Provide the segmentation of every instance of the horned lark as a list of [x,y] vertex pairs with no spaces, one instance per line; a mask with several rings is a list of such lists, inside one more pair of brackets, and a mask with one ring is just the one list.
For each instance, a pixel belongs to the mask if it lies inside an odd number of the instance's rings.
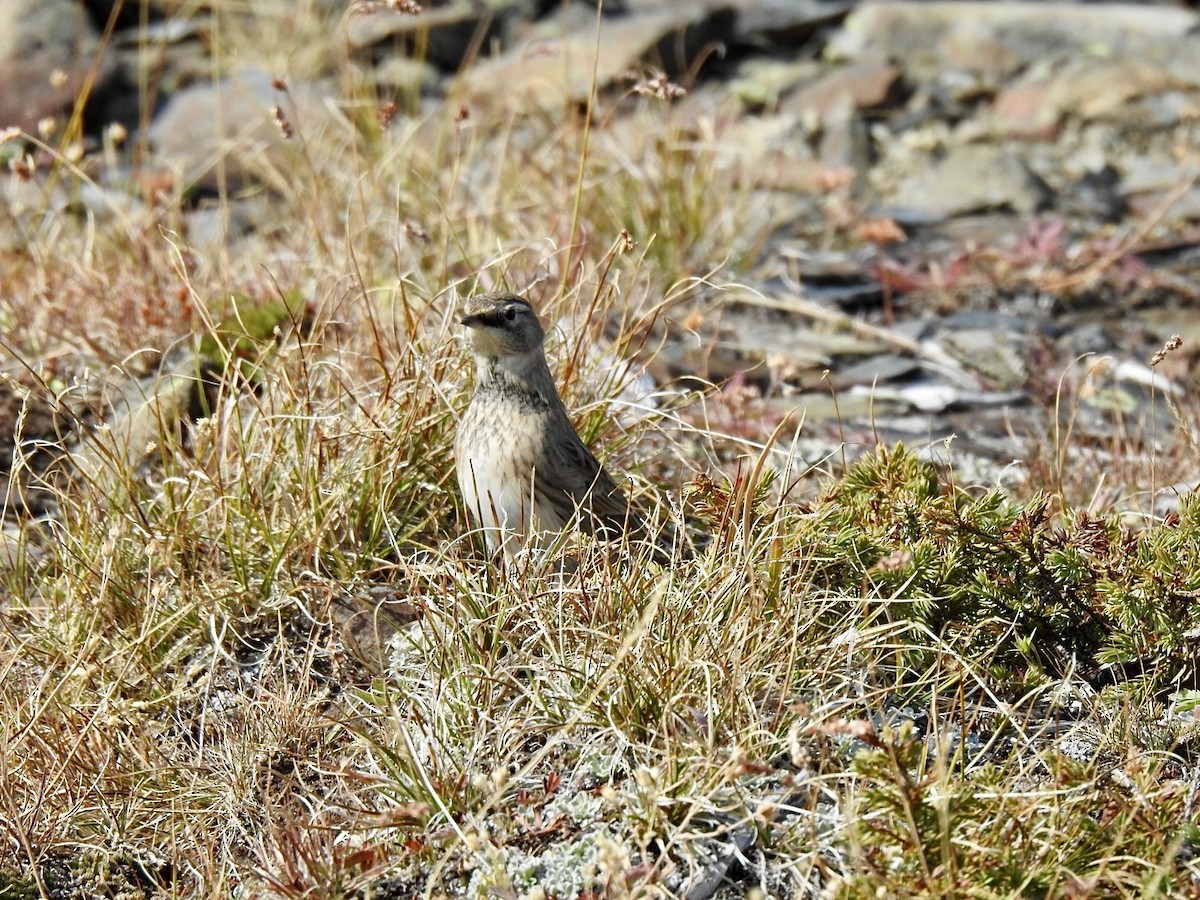
[[[524,548],[545,549],[561,531],[574,523],[585,532],[610,541],[627,534],[635,540],[646,538],[645,522],[578,435],[558,393],[544,355],[544,330],[530,303],[513,293],[498,292],[479,295],[470,300],[461,324],[467,327],[477,366],[476,392],[458,426],[455,444],[457,478],[469,513],[484,533],[489,550],[510,559]],[[656,544],[655,557],[663,564],[671,558]]]

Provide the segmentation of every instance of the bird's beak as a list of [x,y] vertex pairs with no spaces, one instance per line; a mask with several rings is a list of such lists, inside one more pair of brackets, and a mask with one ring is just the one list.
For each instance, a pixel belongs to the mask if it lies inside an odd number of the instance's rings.
[[468,327],[472,327],[480,321],[480,316],[473,314],[466,314],[460,320],[460,325]]

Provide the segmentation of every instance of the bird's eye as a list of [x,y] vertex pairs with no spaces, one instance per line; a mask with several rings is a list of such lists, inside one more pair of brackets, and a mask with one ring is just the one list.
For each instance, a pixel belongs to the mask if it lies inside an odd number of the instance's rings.
[[509,321],[515,320],[516,316],[516,311],[510,307],[505,313],[505,318]]

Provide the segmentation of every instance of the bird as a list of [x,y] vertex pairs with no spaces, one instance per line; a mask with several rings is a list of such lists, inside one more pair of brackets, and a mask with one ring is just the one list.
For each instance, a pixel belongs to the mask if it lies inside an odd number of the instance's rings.
[[[544,354],[545,330],[530,302],[513,292],[480,293],[469,300],[459,324],[466,327],[476,366],[475,392],[457,426],[454,447],[457,480],[470,517],[483,533],[490,554],[512,561],[523,549],[547,550],[571,525],[604,541],[649,539],[645,520],[577,433],[557,388]],[[664,566],[672,557],[660,540],[653,543],[653,557]]]

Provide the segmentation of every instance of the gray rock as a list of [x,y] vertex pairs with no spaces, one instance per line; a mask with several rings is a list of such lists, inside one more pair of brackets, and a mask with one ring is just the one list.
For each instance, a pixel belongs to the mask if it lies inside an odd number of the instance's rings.
[[1187,182],[1191,175],[1186,164],[1164,153],[1151,156],[1146,154],[1128,153],[1118,162],[1118,169],[1122,172],[1121,186],[1125,193],[1129,194],[1153,191],[1165,191]]
[[382,7],[368,14],[352,14],[346,24],[347,41],[352,51],[368,51],[377,57],[389,48],[404,58],[417,59],[434,65],[448,72],[456,71],[475,54],[488,52],[492,44],[501,34],[506,18],[517,13],[523,5],[509,0],[505,2],[479,3],[468,0],[456,0],[438,7],[427,3],[421,13],[414,15],[395,11]]
[[1179,194],[1172,190],[1145,192],[1132,195],[1128,198],[1129,211],[1140,219],[1147,219],[1152,217],[1161,224],[1175,225],[1200,221],[1200,189],[1194,186]]
[[1057,122],[1068,117],[1086,121],[1101,119],[1123,118],[1134,100],[1188,85],[1157,64],[1148,63],[1144,58],[1103,58],[1081,55],[1067,60],[1047,75],[1045,66],[1039,67],[1026,77],[1018,80],[996,100],[999,116],[1018,121],[1019,98],[1024,101],[1034,123]]
[[783,258],[796,261],[800,269],[802,277],[808,279],[832,279],[838,281],[861,279],[875,257],[875,248],[863,246],[848,250],[832,250],[817,248],[806,243],[792,242],[779,242],[775,251]]
[[308,132],[330,126],[333,117],[325,101],[333,98],[330,90],[315,85],[291,84],[286,93],[273,87],[271,77],[260,71],[245,71],[217,84],[198,83],[174,95],[152,124],[148,132],[158,160],[183,180],[183,188],[216,191],[223,185],[233,189],[256,181],[286,188],[286,172],[299,161],[296,138],[287,138],[272,118],[272,107],[279,106],[293,128]]
[[895,388],[870,386],[856,386],[851,389],[851,395],[864,394],[878,399],[900,401],[921,412],[932,413],[942,412],[958,401],[962,392],[955,387],[934,381],[923,381]]
[[1148,128],[1166,128],[1178,125],[1192,118],[1196,112],[1196,100],[1185,90],[1168,90],[1162,93],[1145,96],[1125,110],[1126,114],[1141,126]]
[[805,423],[837,423],[855,420],[862,422],[873,421],[877,416],[896,415],[909,411],[907,405],[892,398],[874,396],[870,391],[849,391],[831,395],[827,387],[823,386],[824,390],[816,389],[785,398],[774,398],[764,401],[764,419],[777,420],[786,415],[803,413]]
[[912,357],[886,353],[873,356],[859,362],[841,368],[831,376],[831,384],[838,389],[859,385],[872,385],[878,383],[884,383],[913,375],[921,369],[918,361]]
[[736,76],[727,83],[727,89],[750,107],[775,107],[782,96],[803,83],[817,81],[824,68],[818,61],[809,59],[779,59],[768,57],[750,57],[739,65]]
[[787,96],[780,106],[783,111],[795,113],[802,118],[815,120],[815,124],[845,121],[858,111],[883,105],[899,81],[901,70],[896,66],[881,62],[868,61],[841,67],[824,75]]
[[675,894],[689,900],[710,900],[727,881],[727,875],[733,866],[745,860],[745,855],[760,837],[754,827],[743,825],[738,827],[730,827],[712,840],[707,856],[713,859],[709,864],[703,865],[680,885]]
[[149,211],[144,201],[127,190],[128,180],[120,185],[109,183],[103,184],[95,182],[82,181],[75,190],[74,195],[75,204],[83,209],[98,222],[106,222],[114,218],[129,222],[145,220]]
[[1049,58],[1075,53],[1091,53],[1101,56],[1136,59],[1159,54],[1164,41],[1183,39],[1199,20],[1195,12],[1160,6],[1112,4],[1094,5],[1053,2],[946,2],[940,3],[900,2],[859,5],[847,18],[844,26],[826,49],[833,58],[892,60],[903,66],[910,77],[927,81],[949,68],[985,72],[1000,80]]
[[212,50],[214,39],[210,18],[198,13],[191,17],[151,23],[144,29],[139,27],[117,32],[114,36],[113,49],[125,71],[132,74],[131,80],[135,83],[154,85],[161,96],[169,96],[196,82],[213,80],[214,72]]
[[896,206],[948,216],[995,208],[1008,208],[1020,213],[1033,213],[1050,199],[1046,187],[1012,151],[1000,146],[981,144],[970,144],[951,148],[941,160],[930,162],[928,169],[904,181],[893,199]]
[[[829,164],[815,157],[797,117],[791,114],[747,116],[729,124],[724,139],[724,151],[737,160],[746,182],[763,190],[763,201],[755,204],[757,209],[765,211],[781,201],[792,208],[778,220],[781,226],[795,221],[796,205],[785,200],[785,193],[826,196],[834,185],[853,179],[853,174],[843,166]],[[822,145],[828,136],[822,135]]]
[[734,347],[743,352],[761,351],[800,361],[827,365],[834,357],[858,357],[874,355],[884,349],[880,342],[867,339],[851,334],[809,329],[802,326],[770,321],[755,322],[734,320],[735,333],[722,344]]
[[828,170],[846,169],[852,171],[865,171],[870,165],[872,154],[871,140],[866,123],[862,120],[854,117],[848,111],[841,119],[827,125],[822,132],[818,153],[821,164]]
[[1023,350],[1027,342],[1023,336],[1009,330],[998,328],[983,328],[973,329],[964,328],[951,331],[941,336],[940,347],[965,368],[980,375],[1000,388],[1013,388],[1024,383],[1029,374]]
[[501,56],[483,61],[461,76],[451,93],[458,101],[490,108],[558,108],[567,103],[585,102],[593,87],[604,88],[622,80],[631,69],[638,69],[643,60],[661,68],[670,78],[689,70],[702,54],[707,58],[714,43],[731,32],[734,13],[728,6],[711,7],[701,3],[680,3],[658,12],[603,21],[599,41],[594,25],[557,39],[534,41]]
[[[82,7],[73,0],[0,0],[0,130],[14,125],[29,133],[37,133],[38,123],[45,118],[65,118],[70,112],[101,49],[97,32]],[[114,62],[107,56],[101,60],[92,90],[94,96],[116,72]]]
[[188,211],[185,216],[185,226],[189,247],[202,256],[214,256],[240,239],[257,231],[265,231],[271,222],[276,221],[271,205],[261,196],[228,200],[218,203],[210,201]]
[[756,47],[769,46],[791,51],[813,37],[821,30],[839,23],[856,4],[851,0],[737,0],[737,15],[734,41]]
[[157,448],[165,433],[173,433],[178,423],[186,417],[200,386],[201,360],[191,346],[182,346],[164,357],[158,370],[145,378],[133,378],[116,369],[102,380],[106,381],[105,402],[107,413],[102,426],[80,433],[78,443],[71,446],[71,466],[89,487],[108,489]]
[[804,296],[812,302],[832,305],[845,309],[853,309],[867,307],[879,308],[883,294],[882,287],[876,280],[866,282],[810,284],[804,284]]
[[390,56],[375,65],[364,67],[361,80],[363,84],[399,91],[404,94],[431,95],[435,93],[441,82],[437,69],[428,63],[420,60],[395,56]]
[[23,250],[43,228],[52,226],[57,215],[67,208],[69,200],[61,183],[52,185],[40,174],[28,180],[17,177],[0,177],[0,251],[14,252]]
[[965,332],[972,336],[962,339],[965,345],[970,347],[972,339],[979,342],[978,346],[986,346],[986,338],[980,338],[980,332],[994,333],[999,331],[1021,333],[1032,331],[1036,326],[1034,320],[1028,317],[1015,315],[1008,311],[985,310],[972,310],[968,309],[954,312],[938,318],[938,323],[941,327]]

